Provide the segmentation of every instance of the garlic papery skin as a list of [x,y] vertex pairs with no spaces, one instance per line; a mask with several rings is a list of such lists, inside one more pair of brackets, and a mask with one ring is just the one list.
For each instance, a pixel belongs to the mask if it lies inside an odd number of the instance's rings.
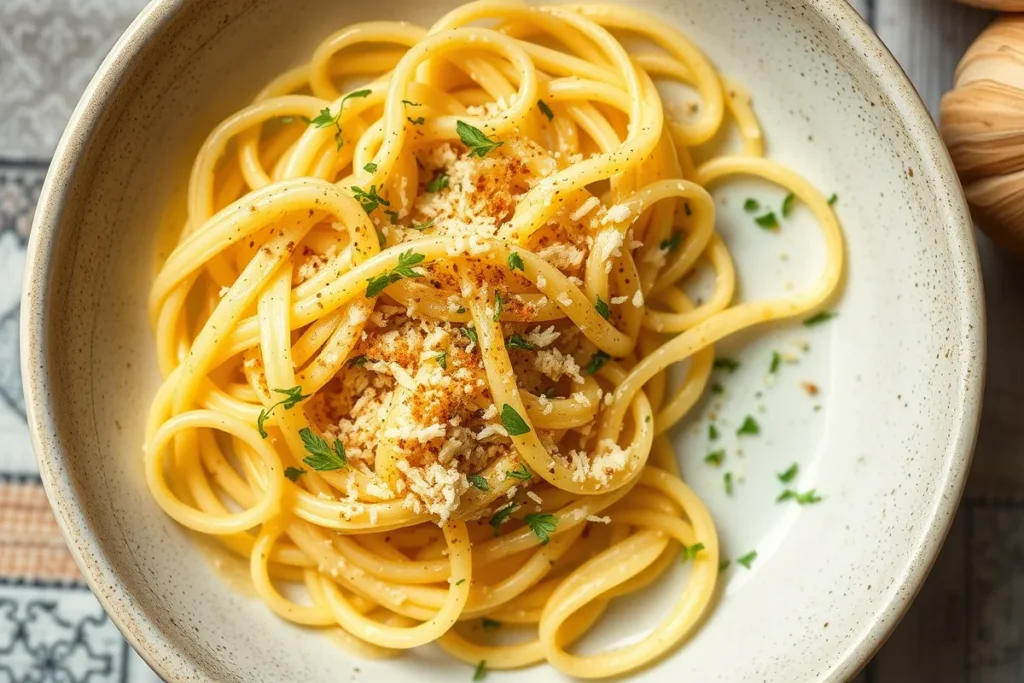
[[954,88],[942,97],[940,112],[940,130],[958,172],[975,221],[998,245],[1024,257],[1024,15],[1008,15],[999,19],[983,32],[966,52],[957,67]]

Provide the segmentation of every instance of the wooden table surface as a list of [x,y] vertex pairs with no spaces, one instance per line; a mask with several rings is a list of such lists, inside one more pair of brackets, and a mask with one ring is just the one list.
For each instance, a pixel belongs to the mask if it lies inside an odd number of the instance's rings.
[[[0,487],[21,492],[0,502],[0,558],[21,542],[40,545],[39,562],[59,580],[27,580],[0,560],[0,601],[15,604],[11,623],[26,625],[49,615],[62,643],[88,636],[96,663],[90,683],[151,681],[155,678],[99,617],[98,606],[59,556],[63,549],[52,527],[41,521],[24,539],[4,529],[5,520],[25,518],[43,505],[37,495],[38,481],[25,430],[16,355],[18,294],[28,225],[47,162],[75,102],[104,53],[143,4],[145,0],[0,0],[0,407]],[[1024,421],[1016,416],[1024,398],[1024,366],[1016,352],[1024,330],[1024,270],[980,236],[989,323],[988,378],[981,432],[967,493],[945,547],[925,587],[894,635],[858,679],[858,683],[1006,683],[1024,681]],[[992,17],[990,13],[962,6],[951,0],[856,0],[852,3],[871,23],[916,84],[933,115],[963,50]],[[33,682],[42,663],[4,639],[5,613],[0,609],[0,681]],[[72,672],[69,682],[85,681],[88,676]]]

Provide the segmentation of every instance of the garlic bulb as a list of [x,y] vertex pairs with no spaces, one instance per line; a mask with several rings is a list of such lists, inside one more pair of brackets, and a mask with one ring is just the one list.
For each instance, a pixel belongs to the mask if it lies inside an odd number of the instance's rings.
[[995,22],[980,35],[967,51],[957,67],[954,88],[942,97],[940,129],[958,172],[974,218],[981,228],[1000,246],[1020,256],[1024,256],[1024,15],[1006,15]]

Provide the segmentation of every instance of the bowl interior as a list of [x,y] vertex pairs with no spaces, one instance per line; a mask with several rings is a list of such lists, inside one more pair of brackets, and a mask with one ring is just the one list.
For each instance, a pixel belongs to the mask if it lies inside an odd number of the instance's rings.
[[[880,643],[916,591],[952,518],[971,451],[978,412],[982,346],[981,293],[967,214],[946,157],[915,95],[884,49],[843,2],[691,0],[686,3],[633,1],[689,33],[725,73],[750,87],[771,156],[792,166],[827,193],[836,192],[849,250],[847,276],[836,319],[821,327],[777,326],[730,340],[719,353],[741,360],[738,372],[718,378],[727,392],[700,405],[677,433],[685,476],[707,501],[720,525],[726,558],[758,550],[752,569],[726,569],[720,601],[702,629],[678,652],[636,677],[646,681],[685,671],[692,680],[845,680]],[[151,7],[117,48],[103,78],[95,82],[60,148],[37,216],[25,308],[25,377],[44,478],[74,550],[102,601],[147,659],[169,680],[234,681],[426,681],[469,680],[471,671],[430,647],[390,662],[362,661],[314,632],[287,626],[245,592],[244,568],[215,559],[156,508],[143,482],[141,448],[145,412],[159,382],[146,314],[155,238],[160,222],[181,217],[167,203],[182,197],[191,160],[207,131],[250,99],[269,78],[307,58],[323,36],[350,23],[377,18],[430,23],[457,2],[324,3],[317,0],[199,0]],[[748,195],[778,207],[782,193],[766,185],[729,183],[715,191],[721,228],[737,260],[744,300],[770,296],[814,278],[822,252],[812,222],[799,207],[778,235],[759,230],[740,205]],[[647,634],[681,579],[681,570],[637,600],[616,606],[586,648],[629,641]],[[798,489],[816,489],[825,499],[818,505],[775,504],[782,487],[774,475],[799,461]],[[552,668],[491,675],[497,680],[561,681]],[[793,355],[772,384],[765,380],[773,350]],[[736,428],[749,413],[763,426],[758,438],[736,438]],[[707,414],[715,411],[725,434],[720,447],[707,439]],[[702,457],[717,446],[728,450],[724,470],[707,466]],[[736,493],[727,497],[721,484],[725,469],[737,478]],[[815,397],[800,382],[818,385]]]

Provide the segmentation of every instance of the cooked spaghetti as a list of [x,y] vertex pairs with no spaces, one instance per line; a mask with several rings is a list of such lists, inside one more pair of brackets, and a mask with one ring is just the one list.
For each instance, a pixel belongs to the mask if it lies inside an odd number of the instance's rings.
[[[284,73],[208,135],[191,169],[184,226],[173,250],[161,256],[149,301],[163,383],[149,411],[144,451],[148,488],[168,516],[249,560],[253,585],[270,610],[296,624],[333,630],[362,655],[385,656],[433,642],[480,671],[549,662],[568,675],[590,679],[640,668],[680,644],[712,601],[719,570],[719,545],[709,512],[682,480],[666,433],[698,402],[711,373],[714,343],[738,330],[820,308],[837,286],[842,266],[841,233],[829,201],[797,174],[763,157],[762,137],[747,94],[720,75],[693,43],[658,19],[623,6],[536,7],[484,1],[457,8],[428,29],[404,23],[372,22],[350,26],[324,39],[308,63]],[[812,288],[784,299],[735,303],[735,269],[717,232],[710,185],[734,175],[755,175],[784,187],[817,216],[827,249],[823,270]],[[570,652],[615,598],[643,589],[679,560],[680,548],[691,562],[687,585],[665,621],[639,642],[594,656]],[[670,118],[654,80],[684,84],[700,97],[690,116]],[[698,305],[685,292],[688,277],[701,268],[714,270],[714,292]],[[733,155],[706,154],[719,131],[736,129],[743,151]],[[495,641],[480,625],[513,624],[533,634],[513,644]],[[686,370],[678,388],[665,377],[674,363]],[[625,35],[647,47],[625,49]]]

